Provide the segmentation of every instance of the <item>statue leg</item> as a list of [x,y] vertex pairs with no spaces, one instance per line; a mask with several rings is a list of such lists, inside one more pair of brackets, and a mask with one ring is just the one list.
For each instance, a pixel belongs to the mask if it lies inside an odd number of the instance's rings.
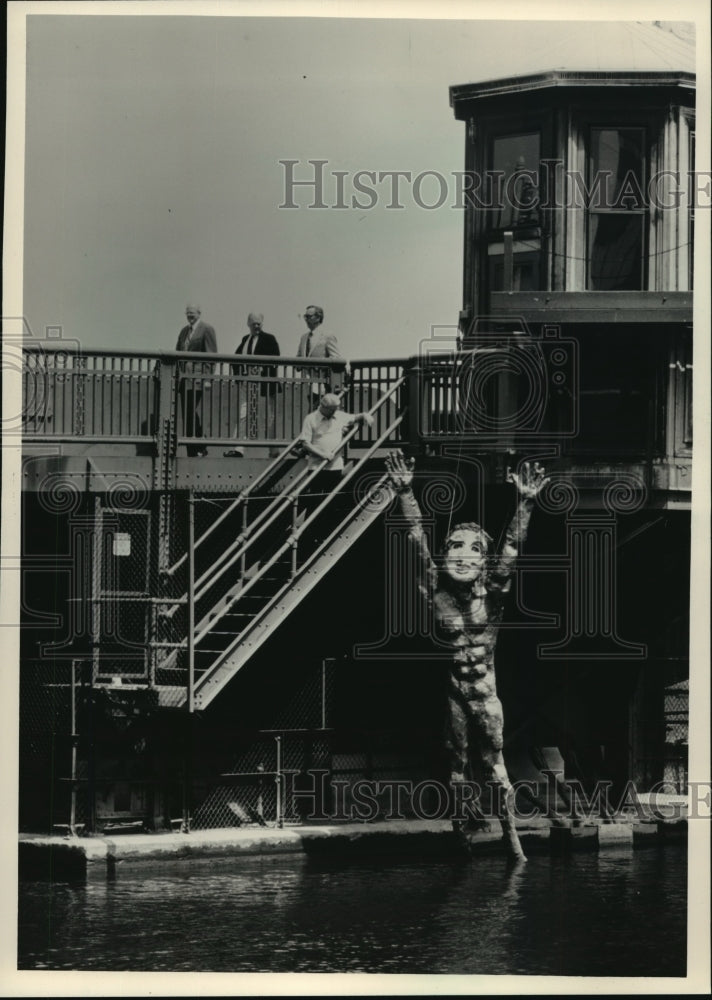
[[446,745],[450,753],[450,776],[452,782],[461,782],[466,780],[466,770],[468,762],[468,728],[469,720],[464,706],[459,699],[450,695],[448,702],[448,721],[446,735]]
[[502,753],[503,743],[503,716],[501,703],[498,698],[492,697],[483,703],[475,705],[473,715],[476,727],[480,756],[487,779],[491,785],[497,805],[505,843],[510,856],[519,860],[526,860],[516,829],[514,813],[514,792],[507,773]]
[[463,700],[451,694],[448,700],[448,719],[446,733],[446,746],[450,754],[450,779],[453,792],[451,800],[453,808],[453,829],[464,839],[466,829],[477,830],[488,828],[487,820],[475,802],[467,799],[469,816],[455,817],[455,795],[453,785],[472,779],[469,742],[470,716]]

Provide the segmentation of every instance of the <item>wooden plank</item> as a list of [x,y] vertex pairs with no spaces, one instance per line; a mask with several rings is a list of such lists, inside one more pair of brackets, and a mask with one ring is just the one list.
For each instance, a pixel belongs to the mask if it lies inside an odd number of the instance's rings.
[[529,321],[554,323],[607,322],[644,323],[692,322],[692,292],[491,292],[491,311],[493,315],[520,316]]

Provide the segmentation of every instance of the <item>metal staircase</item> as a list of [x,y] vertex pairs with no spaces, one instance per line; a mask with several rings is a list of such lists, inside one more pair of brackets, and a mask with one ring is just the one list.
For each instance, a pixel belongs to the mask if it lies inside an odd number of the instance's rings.
[[[335,490],[320,497],[310,492],[310,486],[328,463],[325,459],[315,468],[294,471],[296,440],[269,464],[197,539],[193,535],[195,499],[189,497],[189,528],[187,549],[165,574],[166,588],[180,581],[181,594],[160,600],[150,682],[157,692],[160,706],[203,710],[392,501],[386,475],[363,476],[366,464],[391,436],[404,418],[399,415],[355,461],[348,464]],[[402,387],[401,378],[368,411],[372,416]],[[356,426],[343,437],[342,450],[357,432]],[[163,641],[171,632],[176,641]]]

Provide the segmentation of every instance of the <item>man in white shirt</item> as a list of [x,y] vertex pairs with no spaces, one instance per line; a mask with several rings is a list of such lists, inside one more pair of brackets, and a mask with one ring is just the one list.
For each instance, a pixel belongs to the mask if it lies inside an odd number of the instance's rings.
[[329,463],[325,467],[325,471],[342,471],[344,466],[343,454],[339,447],[345,433],[357,422],[362,422],[372,427],[373,418],[369,413],[351,414],[340,409],[341,403],[340,397],[330,392],[322,396],[318,409],[308,414],[304,420],[302,430],[298,440],[307,453],[309,468],[316,468],[324,458],[330,458]]
[[[301,433],[297,440],[307,454],[308,468],[316,469],[324,459],[329,459],[323,470],[314,477],[308,488],[308,498],[305,507],[308,516],[320,504],[327,494],[333,492],[342,476],[344,465],[343,449],[340,447],[345,433],[358,421],[372,427],[374,420],[369,413],[352,414],[341,410],[341,397],[327,392],[321,399],[319,407],[305,417]],[[334,526],[334,515],[343,512],[343,504],[333,500],[324,516],[317,518],[315,525],[316,534],[311,536],[315,542],[326,537],[328,533],[322,521],[330,528]]]

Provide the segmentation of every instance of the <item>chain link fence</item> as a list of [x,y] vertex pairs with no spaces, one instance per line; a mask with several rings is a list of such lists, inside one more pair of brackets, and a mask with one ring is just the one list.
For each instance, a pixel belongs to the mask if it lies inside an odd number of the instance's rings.
[[[95,541],[91,550],[90,593],[77,599],[88,599],[94,614],[93,631],[99,638],[94,654],[94,683],[120,685],[142,683],[160,692],[163,707],[181,707],[187,698],[189,662],[188,646],[190,578],[189,547],[189,516],[193,516],[194,557],[193,572],[194,596],[194,677],[199,679],[245,624],[226,612],[227,596],[233,594],[246,568],[244,561],[231,562],[229,557],[242,528],[242,510],[235,495],[191,495],[175,492],[155,495],[143,509],[127,510],[111,506],[111,497],[97,501],[95,513]],[[269,498],[255,497],[250,504],[252,517]]]
[[660,660],[653,663],[641,678],[633,707],[634,723],[634,780],[639,791],[648,791],[664,782],[667,788],[681,794],[686,794],[688,775],[689,708],[689,679],[685,677],[686,664],[676,659]]
[[314,787],[315,810],[322,814],[318,802],[322,787],[320,776],[329,772],[331,759],[331,733],[306,730],[302,731],[264,732],[255,735],[246,749],[231,758],[231,770],[220,776],[221,780],[210,788],[195,787],[194,794],[198,802],[191,819],[191,829],[245,826],[282,826],[286,824],[302,822],[312,810],[303,810],[301,799],[312,797],[305,794],[304,779],[311,783],[317,777]]
[[[326,661],[309,669],[302,669],[290,689],[278,674],[273,677],[276,702],[280,691],[285,693],[284,703],[275,705],[272,728],[254,732],[236,731],[233,741],[240,744],[232,754],[228,750],[217,759],[229,761],[227,769],[209,779],[193,783],[190,829],[254,826],[279,826],[329,821],[338,822],[366,819],[405,818],[430,812],[435,816],[442,805],[433,782],[414,801],[411,790],[433,776],[434,763],[441,754],[437,734],[418,734],[417,747],[413,733],[366,729],[338,730],[332,727],[335,661]],[[364,808],[363,794],[376,799]],[[406,791],[399,794],[397,785]]]
[[[271,693],[256,710],[269,725],[257,730],[236,726],[232,736],[232,747],[228,745],[215,755],[211,774],[196,775],[191,792],[190,829],[247,826],[278,826],[302,821],[306,816],[301,804],[305,782],[310,783],[313,774],[330,771],[333,733],[328,727],[333,701],[333,661],[324,661],[310,666],[299,665],[296,675],[292,664],[286,663],[271,670]],[[210,756],[209,752],[202,755],[200,746],[194,745],[196,761]],[[317,782],[317,797],[321,789]]]
[[687,793],[688,765],[689,717],[689,680],[684,680],[666,687],[664,693],[664,714],[665,736],[663,780],[674,788],[676,792]]
[[93,552],[92,582],[97,592],[91,596],[97,617],[93,630],[98,641],[95,656],[95,683],[112,678],[117,683],[148,682],[149,646],[151,623],[151,595],[156,593],[152,543],[152,515],[149,509],[125,510],[103,505],[97,512],[97,529],[100,539]]
[[[68,780],[71,776],[71,664],[25,662],[22,666],[20,676],[19,753],[19,804],[20,828],[24,830],[56,830],[59,824],[68,825],[70,816],[71,784]],[[79,819],[84,822],[84,808]]]

